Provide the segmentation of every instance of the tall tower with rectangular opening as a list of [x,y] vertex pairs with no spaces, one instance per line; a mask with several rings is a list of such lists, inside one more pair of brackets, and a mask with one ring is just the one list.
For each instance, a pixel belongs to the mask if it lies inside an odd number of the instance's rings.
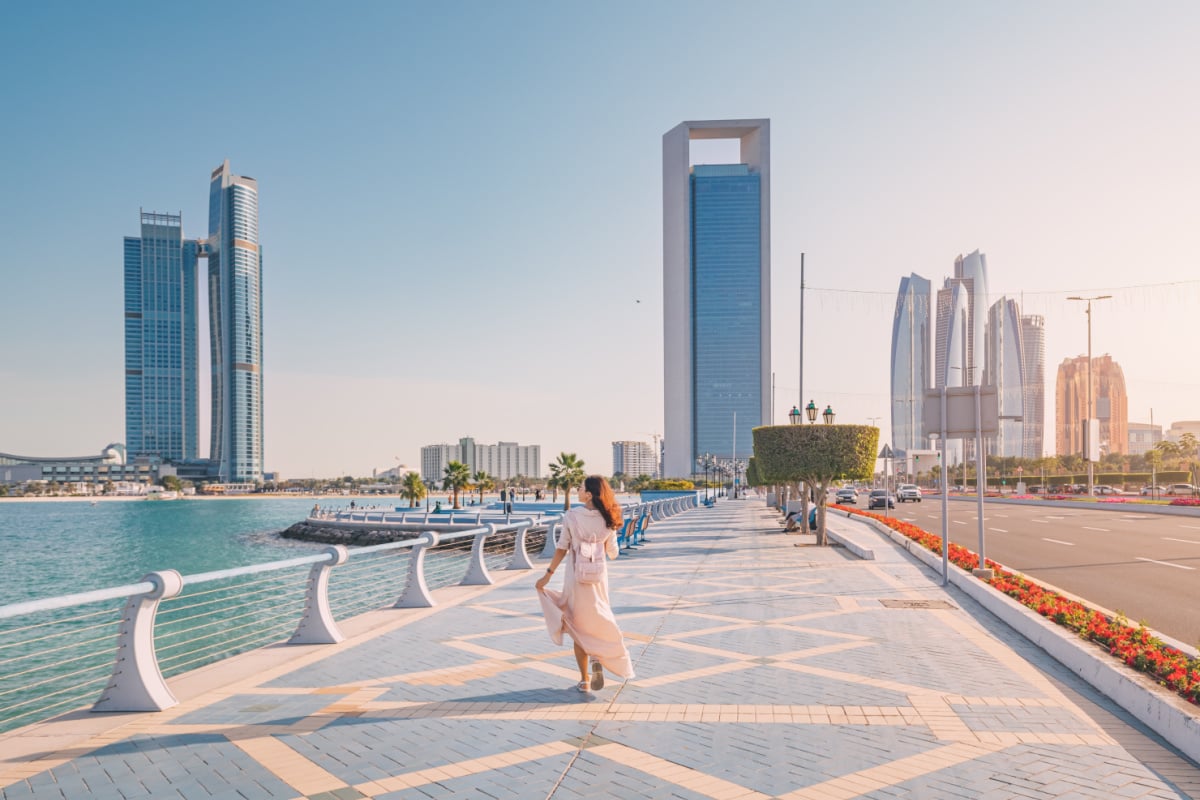
[[[706,453],[721,458],[749,456],[752,446],[751,429],[770,421],[770,180],[769,119],[685,121],[663,135],[664,359],[664,474],[676,478],[696,473],[696,459]],[[741,144],[739,164],[691,165],[690,144],[692,139],[735,139]]]

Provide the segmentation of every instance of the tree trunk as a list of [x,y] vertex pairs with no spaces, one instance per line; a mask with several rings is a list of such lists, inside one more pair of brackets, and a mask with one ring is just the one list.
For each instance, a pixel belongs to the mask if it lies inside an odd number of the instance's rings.
[[802,522],[801,529],[805,532],[809,532],[808,521],[808,499],[809,493],[808,488],[808,484],[803,482],[797,482],[797,488],[801,505],[801,518]]
[[570,509],[570,494],[572,486],[569,484],[564,487],[564,503],[563,510],[566,511]]
[[828,481],[820,483],[817,489],[816,495],[817,513],[817,544],[825,547],[828,543],[826,528],[826,503],[828,492]]

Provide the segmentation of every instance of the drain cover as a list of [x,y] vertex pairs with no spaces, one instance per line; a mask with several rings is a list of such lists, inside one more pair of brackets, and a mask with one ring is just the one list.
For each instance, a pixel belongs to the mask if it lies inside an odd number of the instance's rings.
[[939,600],[915,600],[893,599],[882,599],[879,601],[885,608],[904,609],[944,610],[953,610],[957,608],[947,601]]

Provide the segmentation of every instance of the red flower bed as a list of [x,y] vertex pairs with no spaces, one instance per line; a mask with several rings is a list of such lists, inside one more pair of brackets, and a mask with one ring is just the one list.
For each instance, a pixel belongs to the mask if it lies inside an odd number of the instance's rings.
[[1192,498],[1176,498],[1171,500],[1169,505],[1174,506],[1200,506],[1200,499]]
[[[1133,626],[1121,615],[1112,618],[1046,589],[1022,576],[1009,572],[989,559],[986,564],[994,570],[994,577],[988,582],[995,588],[1055,622],[1076,632],[1083,638],[1094,642],[1135,669],[1148,674],[1193,704],[1200,705],[1200,658],[1192,658],[1151,635],[1145,625]],[[914,540],[935,553],[941,554],[942,538],[909,523],[844,506],[833,506],[838,509],[873,519]],[[963,569],[972,570],[978,567],[978,555],[951,541],[949,548],[949,560]],[[1200,504],[1195,500],[1187,504]]]

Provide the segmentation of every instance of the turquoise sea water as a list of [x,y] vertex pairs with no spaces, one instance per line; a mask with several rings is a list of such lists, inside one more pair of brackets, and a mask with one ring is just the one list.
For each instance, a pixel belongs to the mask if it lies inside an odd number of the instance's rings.
[[54,502],[0,501],[0,601],[0,605],[40,598],[134,583],[148,572],[170,568],[185,575],[274,560],[319,551],[321,546],[279,539],[275,533],[304,518],[315,502],[311,497],[278,499],[190,499],[146,501]]
[[[137,583],[147,572],[173,568],[185,576],[313,554],[324,546],[281,539],[277,533],[307,515],[315,500],[308,498],[189,499],[154,501],[51,502],[0,501],[0,605]],[[124,600],[112,600],[0,620],[0,732],[95,703],[111,679]],[[158,610],[154,640],[160,669],[166,679],[238,653],[287,639],[297,627],[304,606],[307,565],[190,585],[178,596],[164,600]],[[392,605],[405,588],[409,549],[357,555],[330,574],[330,606],[337,620]],[[465,572],[468,550],[451,546],[430,552],[426,567],[426,579],[433,589],[459,582]],[[498,536],[484,555],[490,569],[502,569],[511,558],[513,538]],[[346,507],[347,498],[320,499],[322,506]],[[532,554],[540,551],[543,540],[532,536],[526,547]],[[378,500],[378,508],[394,508],[388,500]]]

